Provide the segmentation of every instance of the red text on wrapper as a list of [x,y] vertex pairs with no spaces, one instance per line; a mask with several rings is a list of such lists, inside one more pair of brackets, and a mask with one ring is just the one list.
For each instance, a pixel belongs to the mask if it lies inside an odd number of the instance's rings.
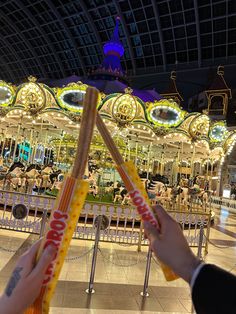
[[43,286],[49,283],[52,278],[53,274],[53,272],[54,262],[58,254],[58,249],[61,243],[63,238],[63,234],[66,227],[66,222],[68,218],[68,214],[55,210],[53,213],[53,218],[50,223],[50,228],[46,236],[46,241],[44,245],[44,249],[49,245],[53,245],[57,248],[55,256],[53,260],[48,267],[45,273],[45,277],[43,282]]
[[138,212],[141,216],[142,220],[147,221],[148,221],[154,225],[155,226],[157,226],[157,222],[150,208],[146,202],[145,198],[142,195],[139,190],[135,190],[130,192],[129,193],[133,203],[136,207]]

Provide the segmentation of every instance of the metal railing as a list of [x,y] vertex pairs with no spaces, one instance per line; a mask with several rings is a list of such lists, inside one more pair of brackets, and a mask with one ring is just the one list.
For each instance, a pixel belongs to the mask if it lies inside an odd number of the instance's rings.
[[[86,202],[83,209],[74,232],[73,238],[78,239],[95,240],[96,230],[96,217],[102,215],[106,217],[107,221],[107,225],[105,229],[100,231],[100,241],[120,243],[131,245],[137,245],[140,249],[142,245],[148,245],[148,241],[144,237],[140,219],[135,208],[129,205],[119,205],[94,202]],[[0,228],[38,234],[42,234],[55,202],[55,198],[41,195],[30,195],[16,192],[0,191]],[[210,231],[211,212],[206,212],[179,210],[168,210],[169,214],[182,226],[183,232],[190,246],[198,248],[201,241],[201,248],[205,248],[205,255],[207,252],[207,248]],[[13,214],[14,208],[18,204],[25,204],[27,211],[25,218],[21,220],[15,218]],[[202,240],[200,236],[202,228],[206,235]]]

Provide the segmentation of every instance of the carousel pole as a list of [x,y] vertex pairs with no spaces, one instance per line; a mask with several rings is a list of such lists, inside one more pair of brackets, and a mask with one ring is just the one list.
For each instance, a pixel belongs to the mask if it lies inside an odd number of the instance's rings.
[[147,180],[149,176],[150,161],[151,147],[152,149],[152,142],[149,144],[148,153],[147,168]]
[[40,132],[40,143],[43,148],[42,152],[41,150],[40,153],[39,158],[38,158],[39,160],[39,164],[41,159],[41,165],[43,165],[44,152],[43,137],[43,121],[41,117]]
[[210,178],[209,183],[209,190],[213,189],[212,188],[212,184],[213,170],[213,166],[214,162],[213,164],[213,159],[211,159],[211,164],[210,162],[211,166]]
[[171,184],[174,185],[174,177],[175,167],[176,157],[172,160],[171,175]]
[[180,173],[180,179],[181,181],[182,173],[182,165],[183,151],[183,140],[181,143],[181,153],[180,157],[181,155],[180,162],[180,167],[179,165]]
[[127,144],[125,146],[124,159],[125,161],[127,156],[127,151],[129,143],[129,139],[127,139]]
[[49,149],[49,153],[48,155],[49,157],[48,156],[49,160],[49,164],[51,162],[52,148],[51,146]]
[[180,171],[179,172],[180,166],[179,168],[180,158],[180,145],[178,148],[177,158],[176,163],[176,167],[175,180],[176,184],[178,181],[178,174]]
[[47,128],[45,135],[45,139],[43,148],[42,159],[42,165],[44,165],[44,159],[46,164],[46,161],[45,154],[46,150],[46,146],[48,133],[48,129]]
[[138,153],[138,141],[136,141],[135,150],[135,167],[137,167],[137,163]]
[[29,152],[27,160],[27,164],[30,164],[30,160],[32,156],[30,155],[32,154],[31,151],[32,144],[33,134],[33,130],[35,129],[31,129],[30,133],[29,148]]
[[62,143],[63,135],[63,133],[62,133],[59,144],[57,156],[56,164],[58,165],[59,161],[60,152]]
[[[2,158],[4,158],[4,154],[5,146],[7,135],[7,130],[6,128],[5,133],[6,134],[2,133],[3,134],[2,149],[1,154]],[[8,129],[8,126],[7,127]]]
[[191,177],[195,176],[194,175],[194,166],[195,152],[195,143],[193,143],[193,149],[191,161]]
[[207,159],[207,165],[206,174],[206,178],[208,181],[209,169],[209,156]]
[[15,160],[17,147],[18,143],[19,135],[21,127],[21,123],[18,124],[17,133],[15,139],[15,144],[13,154],[13,164]]
[[45,164],[48,165],[49,161],[48,163],[49,157],[49,147],[46,147],[46,151],[45,149],[46,153],[45,158]]
[[161,154],[160,167],[160,175],[163,175],[163,151]]
[[24,134],[24,130],[25,130],[23,127],[22,132],[21,141],[19,150],[18,161],[21,161],[21,154],[23,151],[23,146],[25,139]]
[[199,175],[202,175],[202,160],[200,160],[199,165],[200,163],[199,170]]
[[33,152],[32,153],[32,163],[34,164],[35,159],[37,152],[38,142],[39,136],[39,132],[37,132],[36,139]]
[[12,149],[13,141],[12,135],[11,135],[9,147],[9,159],[11,159],[11,153]]

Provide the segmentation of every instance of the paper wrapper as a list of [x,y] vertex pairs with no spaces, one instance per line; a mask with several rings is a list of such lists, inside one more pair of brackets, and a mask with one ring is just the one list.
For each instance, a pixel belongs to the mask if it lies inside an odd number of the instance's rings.
[[39,250],[39,256],[46,246],[50,244],[56,245],[57,251],[55,258],[51,263],[46,271],[42,288],[38,297],[32,306],[26,310],[25,314],[47,314],[49,311],[50,302],[53,296],[63,263],[67,253],[71,239],[78,221],[79,216],[86,198],[89,186],[88,182],[82,180],[78,181],[70,177],[66,177],[59,195],[56,201],[54,208],[51,215],[47,232],[43,241],[41,252]]

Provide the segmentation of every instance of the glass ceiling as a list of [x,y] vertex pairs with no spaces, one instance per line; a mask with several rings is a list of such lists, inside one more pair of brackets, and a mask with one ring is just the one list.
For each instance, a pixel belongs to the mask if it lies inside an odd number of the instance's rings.
[[186,63],[194,68],[206,65],[218,65],[220,60],[229,63],[231,57],[236,56],[236,1],[232,0],[225,1],[209,0],[172,0],[168,1],[146,0],[54,0],[2,0],[0,4],[0,63],[1,79],[14,82],[21,80],[31,74],[38,77],[60,78],[74,74],[79,75],[85,75],[89,69],[94,68],[101,64],[103,57],[102,46],[111,37],[115,24],[115,17],[120,16],[120,26],[119,33],[126,52],[122,58],[122,65],[125,71],[131,75],[157,70],[166,71],[170,65]]

